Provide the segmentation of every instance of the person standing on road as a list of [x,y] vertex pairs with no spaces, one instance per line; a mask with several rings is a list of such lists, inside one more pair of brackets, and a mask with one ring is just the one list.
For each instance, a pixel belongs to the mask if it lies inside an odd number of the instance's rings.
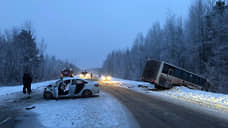
[[25,72],[23,76],[23,93],[26,94],[26,89],[27,91],[27,92],[29,95],[30,97],[31,91],[32,75],[31,77],[30,73],[26,72]]

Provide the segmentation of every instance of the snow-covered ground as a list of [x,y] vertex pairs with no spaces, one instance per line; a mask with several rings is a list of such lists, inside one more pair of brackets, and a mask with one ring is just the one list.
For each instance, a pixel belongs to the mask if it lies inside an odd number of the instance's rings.
[[[136,81],[126,80],[121,79],[113,78],[113,82],[115,83],[119,83],[120,86],[129,88],[133,90],[145,93],[151,95],[161,96],[166,97],[173,98],[177,99],[182,100],[196,104],[199,104],[206,107],[220,110],[228,112],[228,95],[216,93],[209,92],[197,90],[193,90],[185,87],[179,86],[181,87],[173,87],[172,89],[166,90],[154,90],[153,92],[154,87],[155,86],[146,82],[140,82]],[[139,85],[143,85],[147,87],[149,88],[142,88],[137,86]]]
[[[103,92],[101,92],[99,97],[83,98],[66,99],[52,100],[44,100],[44,99],[36,101],[31,105],[27,107],[35,106],[36,107],[28,112],[33,112],[37,114],[37,118],[42,124],[46,128],[103,128],[137,128],[138,125],[134,118],[128,110],[116,99],[112,96]],[[22,92],[22,85],[10,87],[0,87],[0,100],[3,105],[4,98],[11,99],[15,98],[15,96],[20,95],[21,98],[23,94],[18,92]],[[32,88],[36,93],[40,93],[42,96],[42,91],[44,87],[53,82],[55,82],[55,80],[49,81],[38,83],[32,84]],[[32,96],[32,99],[36,99],[36,98]],[[10,100],[5,100],[8,101]]]
[[[11,86],[7,87],[8,86],[0,87],[0,95],[8,95],[12,93],[18,92],[22,92],[23,85],[19,85],[15,86]],[[49,81],[46,81],[38,83],[35,83],[30,86],[32,87],[30,88],[35,89],[46,86],[51,83],[56,81],[57,80],[53,80]]]
[[42,122],[45,127],[50,128],[72,128],[70,127],[79,128],[104,128],[102,127],[109,128],[129,128],[134,127],[135,122],[134,120],[129,113],[127,109],[122,106],[118,101],[108,94],[102,92],[99,97],[85,98],[70,99],[54,100],[47,101],[34,105],[37,107],[33,111],[39,114],[39,118]]

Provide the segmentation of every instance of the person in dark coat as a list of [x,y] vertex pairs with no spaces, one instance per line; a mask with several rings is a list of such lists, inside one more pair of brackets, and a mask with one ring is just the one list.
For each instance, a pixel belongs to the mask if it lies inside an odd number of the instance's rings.
[[27,92],[30,96],[31,92],[31,89],[32,77],[29,73],[25,72],[27,73],[24,73],[23,78],[23,93],[26,94],[26,89],[27,91]]

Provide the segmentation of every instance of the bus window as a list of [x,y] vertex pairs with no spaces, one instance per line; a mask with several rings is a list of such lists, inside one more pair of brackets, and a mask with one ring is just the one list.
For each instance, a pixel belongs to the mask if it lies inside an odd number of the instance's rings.
[[194,79],[193,81],[193,75],[191,73],[189,76],[189,81],[193,83]]
[[168,74],[169,66],[170,65],[164,64],[164,66],[162,72],[163,73]]
[[173,67],[167,64],[164,64],[164,66],[162,72],[162,73],[170,75],[173,75],[174,73],[175,67]]
[[189,81],[189,74],[187,72],[183,71],[182,74],[182,79],[186,80],[184,81]]
[[169,68],[168,72],[169,73],[167,74],[172,76],[174,72],[175,71],[171,68]]
[[200,78],[194,75],[193,76],[192,83],[198,84],[199,86],[200,82]]
[[175,77],[180,78],[181,78],[181,70],[179,69],[175,69],[174,74]]
[[200,85],[204,86],[206,81],[205,79],[201,78],[200,79]]

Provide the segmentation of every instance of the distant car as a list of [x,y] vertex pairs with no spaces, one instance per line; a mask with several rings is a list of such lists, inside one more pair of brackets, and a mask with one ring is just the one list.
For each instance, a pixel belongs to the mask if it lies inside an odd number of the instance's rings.
[[87,71],[82,71],[79,75],[80,78],[83,79],[92,79],[92,73],[88,73]]
[[71,68],[66,68],[62,70],[61,73],[61,77],[73,77],[74,76],[73,71]]
[[56,98],[54,99],[69,97],[78,97],[76,96],[89,97],[95,95],[99,95],[99,85],[97,82],[89,81],[83,79],[77,78],[68,77],[61,79],[51,84],[44,88],[43,97],[46,99]]
[[111,81],[112,79],[112,77],[110,76],[101,76],[100,80],[101,78],[101,81]]

